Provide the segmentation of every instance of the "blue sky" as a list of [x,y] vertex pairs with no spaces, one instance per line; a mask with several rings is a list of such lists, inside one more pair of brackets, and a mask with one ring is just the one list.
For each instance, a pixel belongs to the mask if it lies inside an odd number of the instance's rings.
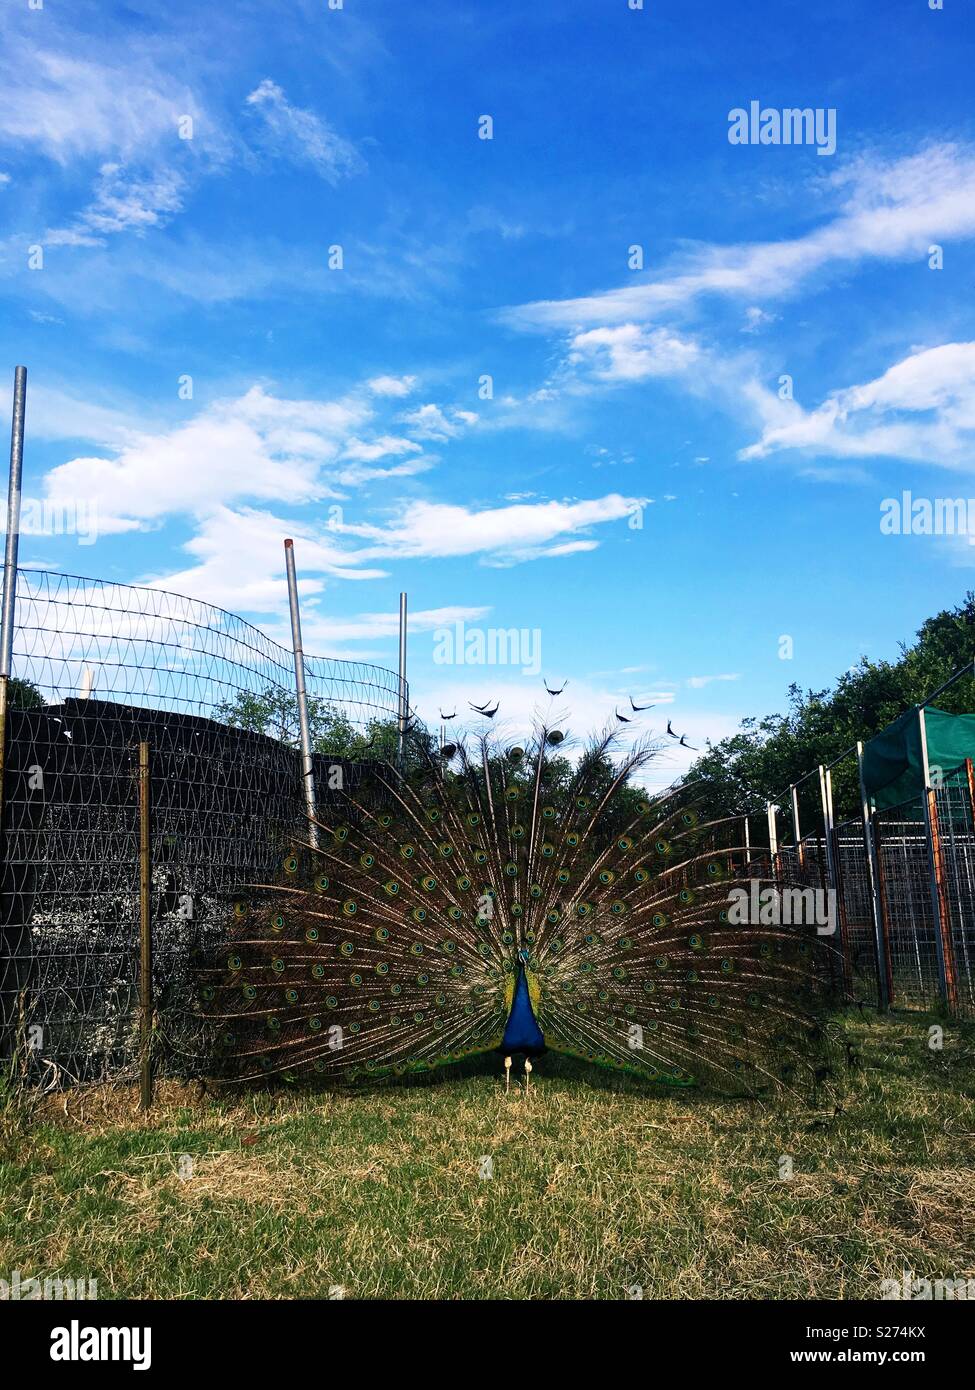
[[[971,448],[975,425],[975,124],[972,117],[975,23],[967,0],[889,0],[882,12],[864,0],[645,0],[533,0],[533,4],[384,0],[283,0],[282,5],[104,4],[12,1],[3,8],[0,68],[0,360],[30,368],[25,495],[73,501],[97,535],[25,535],[23,563],[171,588],[237,611],[286,641],[283,536],[295,536],[308,650],[394,664],[397,592],[410,595],[412,688],[421,715],[495,697],[515,726],[544,695],[539,674],[438,663],[437,629],[529,629],[549,681],[571,681],[563,699],[581,729],[648,695],[695,743],[730,732],[741,716],[783,707],[787,684],[824,685],[861,656],[889,657],[927,615],[959,600],[974,578],[967,537],[881,534],[881,501],[906,489],[924,498],[975,497]],[[729,112],[751,104],[835,111],[836,153],[805,145],[729,143]]]

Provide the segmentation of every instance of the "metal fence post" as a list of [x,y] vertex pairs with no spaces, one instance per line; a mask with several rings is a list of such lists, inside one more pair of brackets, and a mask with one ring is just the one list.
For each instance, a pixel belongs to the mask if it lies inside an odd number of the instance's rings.
[[[27,372],[24,366],[16,366],[14,376],[5,555],[0,628],[0,866],[6,862],[6,846],[3,828],[9,690],[12,662],[19,540]],[[0,1057],[6,1053],[8,1033],[15,1033],[19,1025],[22,1002],[22,963],[27,953],[26,927],[0,919]],[[9,1008],[5,996],[9,992],[13,1001]]]
[[399,767],[403,767],[408,716],[408,699],[406,679],[407,637],[407,594],[401,591],[399,609],[399,701],[397,750]]
[[839,928],[844,984],[847,990],[852,993],[853,983],[853,963],[845,895],[843,865],[836,825],[832,783],[832,764],[825,769],[825,785],[828,810],[828,835],[832,845],[836,919]]
[[148,742],[141,741],[138,750],[139,854],[140,939],[140,1109],[147,1110],[151,1107],[153,1091],[153,1072],[152,1039],[154,1019],[153,999],[151,909],[150,750]]
[[793,837],[795,847],[798,870],[803,874],[805,867],[805,852],[801,837],[798,795],[797,785],[793,783],[790,787],[790,800],[792,817]]
[[8,697],[12,663],[19,542],[27,372],[25,367],[18,365],[15,369],[12,418],[2,602],[2,619],[0,623],[0,816],[2,816]]
[[832,835],[832,824],[830,800],[827,781],[828,773],[826,767],[821,764],[818,769],[820,782],[821,803],[827,872],[827,885],[836,890],[836,876],[834,858],[834,847]]
[[864,776],[863,742],[859,740],[856,745],[860,791],[864,846],[870,892],[872,922],[874,931],[878,998],[878,1009],[882,1012],[889,1011],[893,991],[892,984],[887,922],[881,895],[880,881],[874,825],[872,820]]
[[778,806],[771,802],[767,802],[767,812],[770,860],[770,872],[772,877],[778,877],[779,873],[778,854],[777,817]]
[[292,636],[303,780],[310,843],[314,849],[319,848],[315,783],[307,700],[293,539],[285,539],[284,543]]
[[924,787],[924,805],[928,850],[933,921],[941,997],[949,1013],[953,1016],[958,1012],[957,982],[950,919],[945,882],[936,793],[932,786],[928,755],[925,708],[919,707],[918,716]]
[[[826,888],[833,893],[837,908],[837,918],[840,916],[840,890],[835,841],[833,833],[833,814],[830,771],[821,763],[818,768],[820,785],[826,867]],[[840,917],[840,956],[841,979],[845,988],[849,989],[851,982],[850,963]]]

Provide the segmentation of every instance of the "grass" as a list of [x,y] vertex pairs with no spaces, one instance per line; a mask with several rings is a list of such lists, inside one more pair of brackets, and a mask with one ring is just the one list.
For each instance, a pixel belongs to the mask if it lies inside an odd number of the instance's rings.
[[[347,1298],[619,1299],[638,1285],[645,1298],[876,1298],[881,1280],[909,1270],[931,1278],[975,1278],[975,1037],[946,1028],[944,1051],[929,1051],[925,1018],[903,1016],[885,1021],[844,1021],[860,1057],[836,1113],[644,1091],[628,1080],[540,1058],[527,1096],[522,1084],[507,1097],[497,1070],[385,1090],[339,1092],[253,1091],[208,1095],[198,1086],[162,1083],[151,1115],[139,1116],[135,1090],[103,1088],[50,1097],[32,1115],[8,1104],[0,1130],[0,1275],[96,1277],[100,1298],[314,1298],[341,1289]],[[782,1156],[792,1159],[792,1179],[779,1177]],[[493,1177],[481,1177],[484,1157],[493,1162]]]

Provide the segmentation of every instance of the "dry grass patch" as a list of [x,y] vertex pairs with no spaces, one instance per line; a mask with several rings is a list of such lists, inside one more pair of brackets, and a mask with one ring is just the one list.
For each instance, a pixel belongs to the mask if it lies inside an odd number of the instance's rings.
[[[650,1298],[778,1298],[875,1296],[881,1280],[908,1268],[931,1275],[964,1274],[975,1248],[975,1055],[951,1032],[945,1057],[932,1059],[924,1045],[923,1020],[852,1025],[863,1063],[838,1105],[817,1112],[645,1090],[613,1076],[569,1069],[546,1057],[535,1070],[531,1093],[505,1089],[494,1071],[415,1086],[331,1093],[282,1089],[207,1093],[201,1087],[164,1083],[149,1117],[138,1112],[135,1089],[107,1088],[50,1098],[0,1164],[0,1267],[98,1278],[103,1296],[184,1297],[315,1297],[341,1285],[348,1297],[457,1298],[622,1298],[636,1285]],[[792,1156],[793,1177],[780,1177],[780,1157]]]

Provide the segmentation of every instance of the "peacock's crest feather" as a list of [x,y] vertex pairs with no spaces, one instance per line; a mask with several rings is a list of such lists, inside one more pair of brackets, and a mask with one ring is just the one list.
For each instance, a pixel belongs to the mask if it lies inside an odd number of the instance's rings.
[[505,747],[487,737],[451,745],[439,759],[422,745],[405,771],[382,765],[350,795],[331,791],[317,827],[317,845],[294,845],[283,857],[281,879],[235,904],[228,944],[205,973],[201,994],[229,1069],[241,1079],[276,1073],[351,1079],[427,1070],[496,1049],[533,1055],[548,1048],[668,1084],[753,1092],[778,1084],[796,1088],[821,1076],[819,1006],[824,987],[822,943],[806,928],[736,924],[729,917],[729,889],[749,868],[744,850],[721,840],[720,827],[699,824],[692,789],[650,798],[632,780],[654,753],[648,744],[616,758],[616,734],[607,733],[590,744],[574,767],[563,754],[563,731],[541,727],[527,744]]

